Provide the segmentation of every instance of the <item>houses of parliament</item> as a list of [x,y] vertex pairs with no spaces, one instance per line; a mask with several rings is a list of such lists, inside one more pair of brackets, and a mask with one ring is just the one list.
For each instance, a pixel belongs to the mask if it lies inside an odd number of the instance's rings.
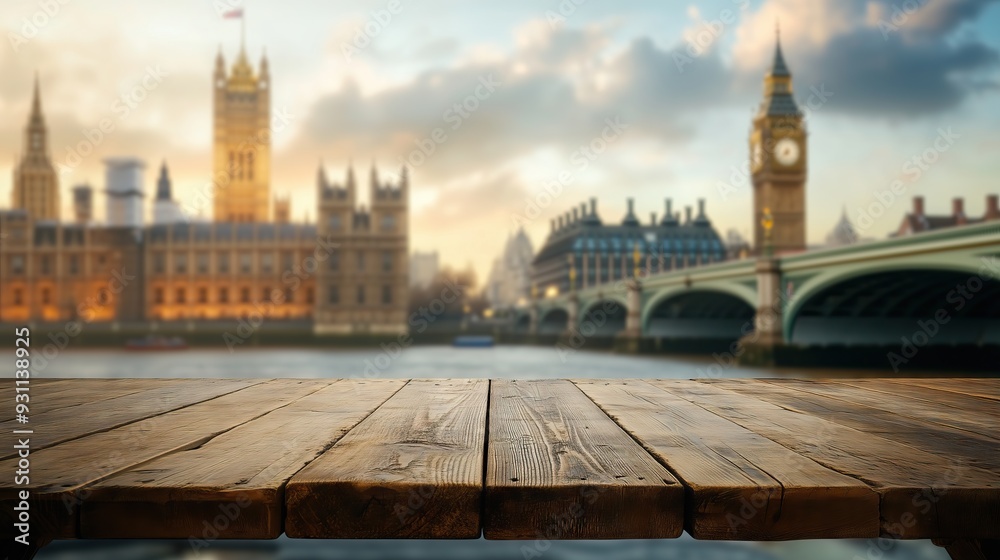
[[136,158],[106,158],[105,223],[94,222],[94,189],[86,184],[72,188],[73,219],[62,221],[59,177],[52,159],[39,82],[35,80],[32,104],[23,142],[25,150],[14,170],[11,210],[0,210],[0,323],[80,321],[129,322],[156,321],[236,320],[256,315],[262,318],[311,321],[316,334],[405,333],[408,296],[408,219],[409,179],[405,168],[394,182],[382,179],[373,164],[368,179],[368,207],[359,205],[359,182],[350,167],[341,183],[329,181],[321,165],[317,178],[316,223],[292,223],[289,198],[272,198],[270,179],[271,157],[271,79],[266,56],[255,70],[242,47],[229,71],[220,50],[213,73],[213,220],[188,219],[172,196],[171,180],[166,162],[160,168],[151,210],[152,224],[145,223],[144,163]]

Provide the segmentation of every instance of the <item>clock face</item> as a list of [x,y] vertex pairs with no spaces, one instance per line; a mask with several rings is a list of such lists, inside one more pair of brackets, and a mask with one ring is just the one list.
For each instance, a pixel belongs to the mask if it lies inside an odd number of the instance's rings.
[[775,146],[774,154],[779,164],[786,166],[790,166],[796,163],[800,157],[800,149],[798,143],[789,138],[782,138]]

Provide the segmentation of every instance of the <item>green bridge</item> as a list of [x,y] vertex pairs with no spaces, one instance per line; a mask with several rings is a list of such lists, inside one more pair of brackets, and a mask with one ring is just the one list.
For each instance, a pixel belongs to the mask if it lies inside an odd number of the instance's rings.
[[907,345],[1000,345],[1000,231],[1000,224],[988,222],[921,234],[771,258],[739,260],[655,274],[639,276],[542,299],[515,311],[513,329],[517,332],[575,338],[614,337],[631,345],[643,340],[695,341],[700,340],[752,340],[755,345]]

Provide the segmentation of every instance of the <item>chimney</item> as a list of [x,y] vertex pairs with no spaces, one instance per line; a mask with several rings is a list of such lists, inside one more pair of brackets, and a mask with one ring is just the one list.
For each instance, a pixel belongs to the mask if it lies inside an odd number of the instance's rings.
[[586,203],[581,203],[580,206],[580,214],[581,218],[585,218],[588,214],[587,213]]
[[698,202],[698,206],[699,208],[698,213],[698,217],[701,218],[705,217],[705,200],[703,199],[699,199]]
[[596,216],[597,212],[596,211],[597,198],[591,198],[590,201],[590,213],[592,216]]
[[666,199],[665,216],[669,217],[673,216],[672,209],[672,200],[669,198]]
[[996,195],[987,195],[986,200],[986,209],[984,219],[988,221],[993,220],[1000,220],[1000,196]]
[[650,225],[655,227],[657,225],[656,214],[655,212],[651,212],[651,220]]
[[575,223],[577,222],[579,218],[578,213],[578,208],[573,207],[572,212],[572,222]]
[[628,210],[628,214],[631,215],[634,213],[634,199],[628,197],[627,202]]
[[690,206],[686,206],[685,209],[685,214],[686,218],[685,222],[686,224],[690,224],[692,220],[692,209]]
[[922,196],[914,196],[913,199],[913,216],[920,217],[924,216],[924,200]]
[[967,222],[966,217],[964,211],[964,200],[959,197],[953,199],[953,207],[952,214],[955,219],[957,225],[965,225]]
[[564,221],[563,216],[558,216],[557,220],[558,222],[558,229],[560,230],[562,229],[564,225]]

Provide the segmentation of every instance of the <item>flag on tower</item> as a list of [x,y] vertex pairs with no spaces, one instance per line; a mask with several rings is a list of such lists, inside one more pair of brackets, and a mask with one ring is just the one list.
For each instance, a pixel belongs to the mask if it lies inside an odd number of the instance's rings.
[[225,19],[243,18],[244,13],[242,8],[238,8],[225,12],[222,17]]

